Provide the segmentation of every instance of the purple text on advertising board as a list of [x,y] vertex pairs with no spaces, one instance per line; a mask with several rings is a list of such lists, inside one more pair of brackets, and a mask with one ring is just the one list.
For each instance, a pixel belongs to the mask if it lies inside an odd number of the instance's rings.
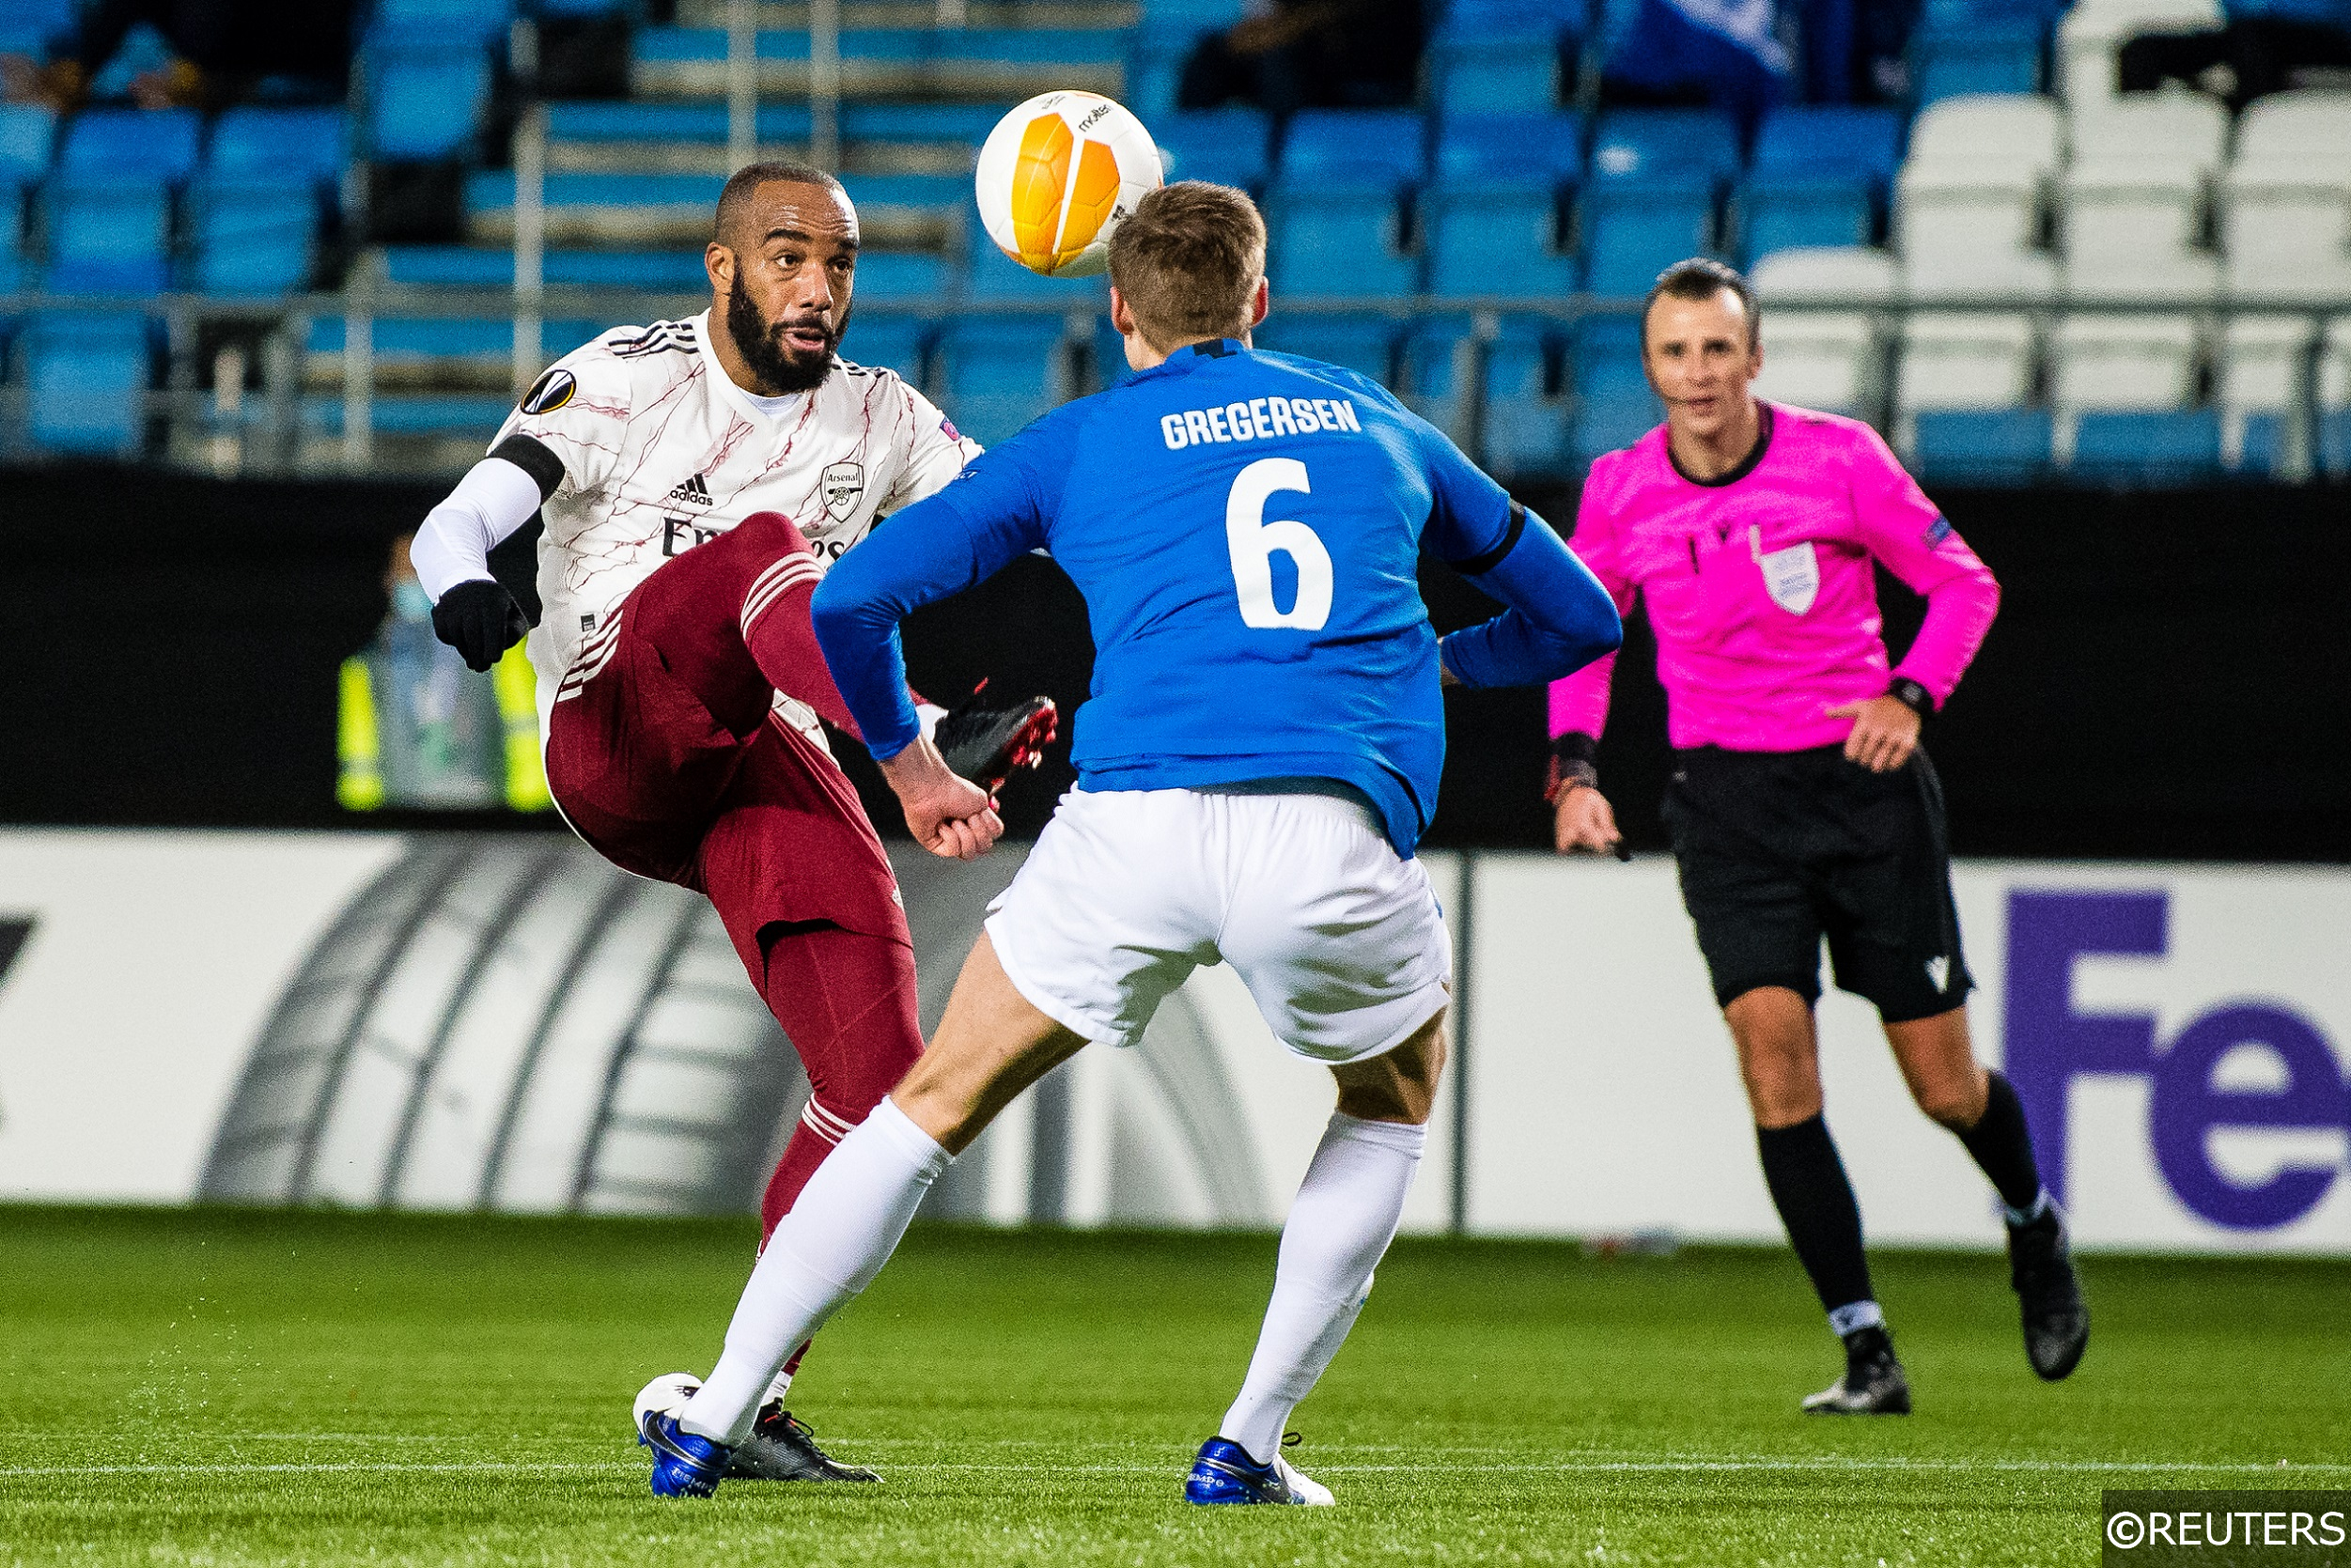
[[[2340,1165],[2284,1164],[2257,1185],[2239,1184],[2214,1165],[2206,1135],[2219,1128],[2333,1129],[2351,1127],[2351,1094],[2329,1041],[2312,1021],[2276,1000],[2233,1000],[2198,1015],[2168,1041],[2158,1040],[2153,1013],[2080,1011],[2072,1000],[2075,962],[2082,956],[2163,956],[2169,949],[2169,894],[2159,891],[2019,891],[2011,893],[2008,910],[2004,1067],[2024,1104],[2046,1183],[2062,1201],[2068,1191],[2068,1091],[2073,1079],[2089,1075],[2142,1075],[2151,1079],[2148,1135],[2158,1169],[2181,1203],[2213,1224],[2242,1230],[2269,1230],[2297,1220],[2318,1204],[2340,1176]],[[2265,1090],[2218,1086],[2214,1071],[2230,1051],[2248,1044],[2265,1048],[2282,1071],[2282,1082]]]

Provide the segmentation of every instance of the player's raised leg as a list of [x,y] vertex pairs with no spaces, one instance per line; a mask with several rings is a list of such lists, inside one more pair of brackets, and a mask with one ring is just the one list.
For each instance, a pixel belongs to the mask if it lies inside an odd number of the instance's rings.
[[1885,1032],[1912,1094],[1921,1110],[1954,1134],[1999,1193],[2003,1207],[2012,1281],[2019,1304],[2027,1357],[2038,1375],[2053,1382],[2070,1374],[2083,1356],[2089,1333],[2089,1312],[2071,1257],[2063,1214],[2042,1183],[2021,1100],[2002,1072],[1981,1066],[1973,1053],[1964,1005],[1920,1018],[1885,1021]]
[[1276,1502],[1330,1505],[1331,1492],[1289,1465],[1280,1452],[1289,1415],[1313,1389],[1344,1342],[1369,1295],[1375,1269],[1393,1237],[1421,1156],[1446,1052],[1441,1011],[1391,1052],[1335,1069],[1340,1097],[1284,1228],[1274,1289],[1243,1386],[1214,1437],[1203,1446],[1186,1483],[1186,1499],[1200,1504]]

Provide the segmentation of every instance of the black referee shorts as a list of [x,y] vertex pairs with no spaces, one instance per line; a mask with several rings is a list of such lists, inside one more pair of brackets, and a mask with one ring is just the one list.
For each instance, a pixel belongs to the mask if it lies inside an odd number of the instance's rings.
[[1869,1000],[1889,1024],[1931,1017],[1959,1006],[1974,985],[1964,961],[1953,896],[1941,787],[1923,749],[1899,771],[1877,775],[1829,747],[1796,753],[1736,753],[1707,747],[1680,752],[1664,802],[1685,900],[1720,1005],[1757,986],[1783,986],[1815,1002],[1820,992],[1819,948],[1826,938],[1837,987]]

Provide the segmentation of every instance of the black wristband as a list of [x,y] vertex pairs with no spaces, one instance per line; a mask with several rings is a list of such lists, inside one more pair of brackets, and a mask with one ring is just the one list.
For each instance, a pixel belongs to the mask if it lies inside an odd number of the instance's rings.
[[1544,796],[1547,802],[1555,804],[1564,792],[1574,786],[1596,787],[1596,737],[1580,732],[1568,732],[1552,738]]
[[1891,682],[1886,694],[1892,696],[1912,709],[1923,720],[1932,716],[1935,710],[1935,704],[1931,694],[1921,683],[1907,677],[1897,676]]

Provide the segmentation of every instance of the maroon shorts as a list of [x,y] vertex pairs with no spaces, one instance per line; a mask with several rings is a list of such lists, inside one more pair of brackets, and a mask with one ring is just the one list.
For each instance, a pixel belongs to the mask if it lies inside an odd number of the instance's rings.
[[[775,690],[744,645],[740,625],[747,596],[776,563],[807,546],[785,520],[766,514],[662,565],[592,632],[553,703],[546,747],[549,788],[569,824],[597,850],[624,870],[698,890],[710,898],[751,973],[762,973],[760,932],[777,923],[820,923],[911,944],[905,915],[889,861],[852,784],[826,751],[772,710]],[[765,613],[806,617],[806,585]]]

